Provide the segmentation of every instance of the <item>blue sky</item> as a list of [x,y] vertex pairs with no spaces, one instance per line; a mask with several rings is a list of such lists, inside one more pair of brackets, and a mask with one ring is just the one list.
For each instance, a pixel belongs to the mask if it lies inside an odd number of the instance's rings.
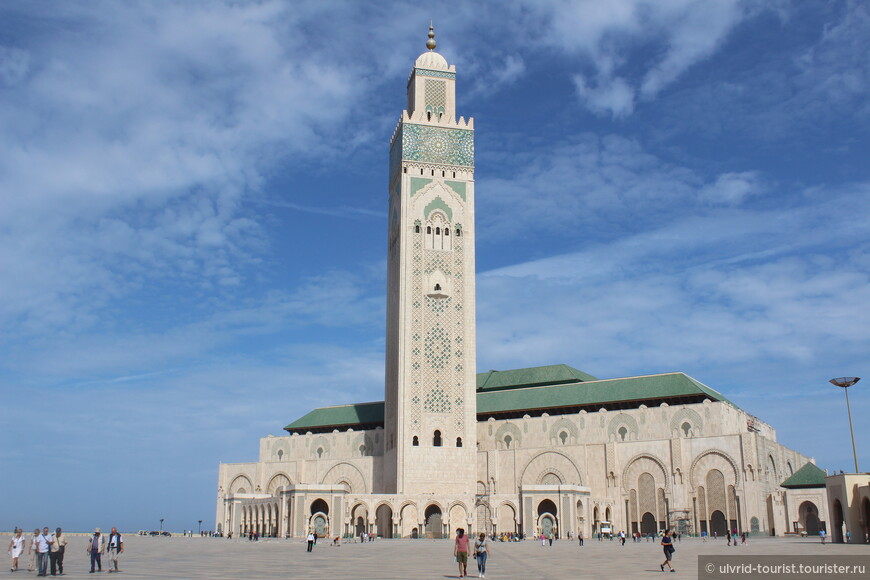
[[[0,498],[0,527],[104,527],[189,529],[213,524],[218,463],[256,460],[258,441],[316,406],[383,399],[388,142],[405,102],[405,83],[414,60],[423,50],[430,17],[435,21],[439,51],[457,68],[458,114],[476,118],[478,371],[566,363],[603,378],[684,370],[774,426],[781,442],[815,458],[823,469],[852,469],[843,393],[826,382],[840,375],[867,376],[870,338],[870,8],[865,2],[616,1],[418,2],[50,2],[6,0],[0,7],[0,415],[6,443],[0,447]],[[870,376],[851,391],[860,461],[870,468]]]

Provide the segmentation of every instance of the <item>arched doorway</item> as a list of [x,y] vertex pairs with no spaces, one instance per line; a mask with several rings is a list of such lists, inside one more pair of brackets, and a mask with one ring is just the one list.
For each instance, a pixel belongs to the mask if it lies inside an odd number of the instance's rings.
[[842,505],[837,498],[834,502],[834,510],[833,519],[834,525],[832,531],[833,536],[832,540],[836,543],[843,543],[843,531],[844,517]]
[[381,504],[376,511],[376,519],[377,535],[383,538],[393,538],[392,525],[392,510],[387,504]]
[[799,505],[799,524],[804,532],[809,536],[818,536],[820,528],[818,513],[818,509],[812,501],[805,501]]
[[594,506],[593,511],[592,534],[594,535],[598,533],[600,525],[600,514],[598,506]]
[[658,531],[655,516],[649,512],[645,512],[642,517],[640,533],[645,534],[651,534],[655,535]]
[[351,518],[353,535],[357,537],[366,532],[367,532],[368,512],[367,507],[363,504],[358,504],[353,508]]
[[319,537],[325,537],[329,534],[328,523],[329,506],[323,499],[319,499],[312,502],[310,510],[312,515],[311,520],[311,527],[316,535]]
[[443,537],[443,527],[442,522],[443,518],[441,510],[438,506],[433,504],[427,507],[424,513],[425,519],[425,538],[440,539]]
[[720,536],[724,536],[728,530],[725,516],[720,510],[715,510],[711,515],[710,521],[711,533],[716,534]]
[[558,529],[557,508],[554,502],[549,499],[545,499],[539,503],[537,511],[539,518],[539,528],[541,533],[548,537],[551,535],[557,538]]

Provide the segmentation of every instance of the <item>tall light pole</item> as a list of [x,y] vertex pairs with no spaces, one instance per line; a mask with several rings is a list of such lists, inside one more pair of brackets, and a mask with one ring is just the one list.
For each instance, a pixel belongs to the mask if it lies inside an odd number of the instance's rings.
[[857,383],[860,379],[860,377],[840,377],[842,378],[831,379],[829,382],[834,385],[844,389],[846,399],[852,445],[853,449],[853,455],[855,466],[855,473],[859,473],[857,454],[854,436],[850,406],[848,395],[848,388]]
[[159,520],[160,522],[160,530],[162,533],[163,527],[164,517]]
[[201,536],[201,528],[202,520],[198,520],[198,526],[199,524],[198,532]]

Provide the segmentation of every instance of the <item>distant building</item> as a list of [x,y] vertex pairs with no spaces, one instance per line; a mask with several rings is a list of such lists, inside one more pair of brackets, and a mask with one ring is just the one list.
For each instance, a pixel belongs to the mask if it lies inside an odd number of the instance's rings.
[[[724,534],[728,529],[781,535],[825,527],[827,508],[824,488],[799,486],[812,460],[777,443],[774,429],[732,404],[723,395],[681,372],[601,380],[564,364],[475,374],[475,245],[474,120],[456,119],[455,70],[435,49],[432,29],[427,51],[417,59],[408,82],[408,104],[392,138],[389,169],[387,329],[385,401],[316,409],[285,427],[288,436],[261,438],[258,462],[220,464],[216,526],[222,532],[300,536],[312,529],[322,535],[354,535],[372,531],[383,537],[444,537],[459,527],[473,531],[592,536],[607,526],[616,531],[653,533],[663,529]],[[798,486],[779,487],[797,477]]]
[[836,543],[844,543],[847,539],[852,543],[870,543],[870,473],[846,474],[841,473],[825,477],[829,512],[832,516],[832,528],[830,532],[831,540]]

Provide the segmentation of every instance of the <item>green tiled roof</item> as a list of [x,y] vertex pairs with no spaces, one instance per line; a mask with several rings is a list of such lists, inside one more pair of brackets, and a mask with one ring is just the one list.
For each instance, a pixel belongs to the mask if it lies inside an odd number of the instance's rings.
[[572,407],[603,406],[616,403],[640,403],[644,401],[658,401],[667,399],[691,397],[704,398],[730,403],[723,395],[681,372],[666,374],[594,381],[542,387],[507,389],[494,392],[478,392],[477,409],[478,415],[512,412],[528,409],[542,409]]
[[487,391],[528,386],[549,385],[599,380],[597,378],[567,365],[560,364],[504,371],[491,370],[477,375],[477,391]]
[[327,427],[347,427],[359,425],[369,425],[384,424],[384,402],[371,402],[367,403],[353,404],[319,408],[312,411],[285,427],[287,431],[295,431]]
[[[573,412],[581,407],[596,411],[602,407],[617,409],[635,407],[643,403],[655,405],[665,402],[676,404],[698,402],[708,399],[734,404],[719,393],[681,372],[625,378],[600,380],[567,365],[553,365],[542,367],[504,371],[491,371],[477,375],[477,415],[516,415],[525,411],[538,412]],[[290,432],[322,431],[383,425],[384,419],[384,402],[367,403],[320,408],[312,411],[284,428]]]
[[794,489],[799,488],[821,488],[825,487],[825,479],[826,475],[824,471],[812,463],[807,463],[787,479],[781,483],[782,487]]

